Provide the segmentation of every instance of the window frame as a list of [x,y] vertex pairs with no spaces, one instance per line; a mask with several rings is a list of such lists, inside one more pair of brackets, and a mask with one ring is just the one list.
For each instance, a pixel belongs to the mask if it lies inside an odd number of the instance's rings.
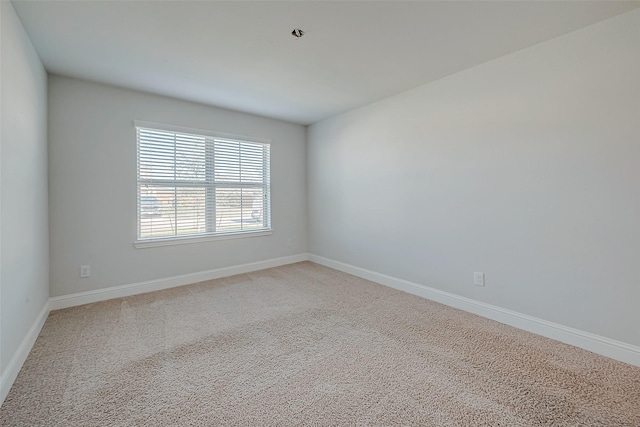
[[[271,235],[273,233],[272,222],[270,168],[271,160],[270,156],[271,140],[234,134],[223,133],[207,130],[177,126],[145,121],[135,120],[134,124],[136,151],[136,224],[134,247],[143,248],[196,243],[219,240],[236,239]],[[261,186],[266,190],[266,200],[265,207],[267,211],[265,228],[251,230],[216,232],[209,232],[161,237],[140,238],[141,214],[140,199],[141,201],[140,188],[141,183],[140,176],[140,154],[138,129],[179,133],[217,139],[225,139],[242,143],[265,144],[269,149],[265,164],[267,172],[265,182]],[[229,183],[222,183],[218,186],[214,181],[205,185],[213,185],[212,189],[229,187]],[[173,179],[174,183],[181,182]]]

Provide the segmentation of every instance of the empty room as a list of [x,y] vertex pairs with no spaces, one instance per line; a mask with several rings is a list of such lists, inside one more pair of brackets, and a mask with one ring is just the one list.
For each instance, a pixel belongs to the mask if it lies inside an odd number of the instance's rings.
[[72,1],[0,0],[0,426],[640,426],[640,1]]

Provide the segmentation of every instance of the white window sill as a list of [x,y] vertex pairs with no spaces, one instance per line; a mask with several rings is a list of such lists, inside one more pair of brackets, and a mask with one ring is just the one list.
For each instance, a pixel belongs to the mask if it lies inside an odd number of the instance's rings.
[[272,235],[273,229],[252,232],[230,233],[226,234],[193,236],[175,237],[138,240],[134,241],[134,247],[139,249],[144,248],[188,244],[222,240],[237,239]]

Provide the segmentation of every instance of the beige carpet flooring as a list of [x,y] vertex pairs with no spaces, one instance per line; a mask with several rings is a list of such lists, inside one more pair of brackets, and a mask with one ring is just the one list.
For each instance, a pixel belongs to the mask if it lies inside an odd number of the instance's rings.
[[52,312],[0,412],[1,426],[287,426],[291,425],[549,426],[640,426],[640,369],[535,335],[307,262],[173,289]]

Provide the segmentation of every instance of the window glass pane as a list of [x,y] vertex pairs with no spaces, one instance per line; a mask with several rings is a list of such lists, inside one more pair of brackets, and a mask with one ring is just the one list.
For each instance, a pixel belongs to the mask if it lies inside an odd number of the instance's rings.
[[175,188],[145,186],[141,186],[139,190],[139,238],[166,237],[175,236],[175,216],[173,206]]
[[263,196],[265,190],[254,188],[218,188],[215,193],[216,207],[216,230],[219,232],[225,232],[251,230],[264,228],[265,221]]
[[176,134],[176,180],[203,181],[206,179],[205,172],[205,154],[206,150],[204,137]]
[[214,154],[215,164],[215,181],[221,182],[260,183],[265,182],[265,173],[266,149],[264,144],[257,144],[244,142],[230,141],[217,139],[215,142]]
[[174,179],[175,175],[175,171],[174,134],[169,132],[155,131],[140,129],[138,131],[138,139],[139,179]]
[[205,211],[206,195],[206,190],[203,188],[183,188],[176,189],[176,235],[184,235],[202,233],[206,233],[206,215]]
[[265,173],[264,163],[265,161],[265,149],[264,145],[256,144],[243,143],[241,147],[241,168],[242,172],[241,181],[247,183],[252,182],[259,183],[265,180],[264,172]]
[[232,141],[216,140],[214,147],[215,175],[215,182],[240,182],[240,143]]
[[255,222],[246,224],[247,229],[252,229],[268,228],[268,214],[269,210],[267,205],[266,192],[263,188],[256,188],[254,189],[245,189],[247,195],[251,201],[251,219]]

